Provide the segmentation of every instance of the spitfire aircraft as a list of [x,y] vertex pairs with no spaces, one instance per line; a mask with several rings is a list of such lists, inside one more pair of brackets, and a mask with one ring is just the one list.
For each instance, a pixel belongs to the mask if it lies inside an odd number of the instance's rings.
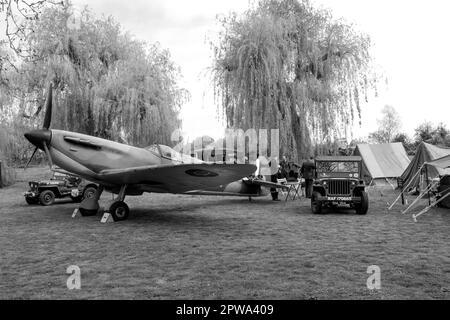
[[99,209],[98,200],[104,190],[119,195],[105,208],[111,215],[114,221],[126,220],[129,215],[129,207],[124,201],[127,195],[133,196],[141,195],[145,192],[183,194],[218,195],[256,197],[268,194],[260,187],[283,187],[283,186],[259,179],[245,178],[255,172],[256,166],[249,164],[218,164],[208,163],[179,153],[167,146],[156,144],[146,148],[140,148],[74,132],[50,129],[52,114],[52,86],[50,85],[47,95],[43,128],[25,133],[26,139],[36,147],[27,165],[28,166],[38,149],[44,150],[52,170],[54,165],[99,185],[96,195],[91,198],[84,199],[80,205],[79,210],[82,216],[96,215]]

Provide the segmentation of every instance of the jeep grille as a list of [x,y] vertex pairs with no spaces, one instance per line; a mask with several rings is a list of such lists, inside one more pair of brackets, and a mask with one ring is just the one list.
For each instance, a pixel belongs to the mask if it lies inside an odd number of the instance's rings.
[[348,180],[329,180],[328,183],[328,194],[331,195],[349,195],[350,193],[350,181]]

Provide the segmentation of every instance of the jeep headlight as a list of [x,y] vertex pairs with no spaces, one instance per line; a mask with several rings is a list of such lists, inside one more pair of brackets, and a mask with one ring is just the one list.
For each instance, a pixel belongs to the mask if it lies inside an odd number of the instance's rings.
[[327,185],[327,181],[325,179],[323,182],[324,187],[325,186]]
[[354,173],[353,177],[354,176],[356,178],[360,177],[359,176],[359,174],[358,173]]

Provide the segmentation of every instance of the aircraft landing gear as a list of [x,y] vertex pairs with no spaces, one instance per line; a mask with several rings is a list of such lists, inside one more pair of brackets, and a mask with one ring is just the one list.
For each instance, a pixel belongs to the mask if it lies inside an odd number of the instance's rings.
[[128,219],[130,210],[128,206],[124,201],[125,198],[127,185],[123,185],[121,188],[117,198],[110,203],[106,212],[110,213],[114,221],[115,222],[122,221]]
[[82,216],[95,216],[98,212],[99,208],[99,201],[100,197],[103,192],[104,188],[100,185],[97,189],[94,196],[92,197],[86,197],[81,203],[79,207],[79,211]]
[[125,202],[121,201],[114,201],[110,206],[108,210],[108,212],[112,215],[114,222],[126,220],[128,218],[129,214],[129,208],[127,204]]

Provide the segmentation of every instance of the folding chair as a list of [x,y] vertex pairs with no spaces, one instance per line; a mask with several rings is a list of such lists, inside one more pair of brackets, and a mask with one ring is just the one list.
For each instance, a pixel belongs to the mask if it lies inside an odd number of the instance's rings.
[[295,200],[297,196],[300,198],[299,191],[301,191],[301,182],[302,184],[301,178],[298,178],[297,181],[288,181],[287,183],[290,187],[286,196],[286,200],[288,200],[288,199],[291,194],[292,200]]
[[[288,193],[285,188],[277,188],[277,192],[283,195],[284,196],[286,196]],[[281,178],[283,179],[277,179],[277,183],[282,185],[286,185],[287,183],[287,179],[285,178]]]
[[293,201],[298,195],[298,193],[301,188],[301,179],[297,179],[297,181],[291,181],[293,182],[287,181],[286,177],[282,179],[277,179],[277,183],[280,184],[285,185],[290,187],[287,190],[283,188],[278,188],[278,192],[285,196],[285,201],[287,201],[288,200],[290,195],[291,195]]

